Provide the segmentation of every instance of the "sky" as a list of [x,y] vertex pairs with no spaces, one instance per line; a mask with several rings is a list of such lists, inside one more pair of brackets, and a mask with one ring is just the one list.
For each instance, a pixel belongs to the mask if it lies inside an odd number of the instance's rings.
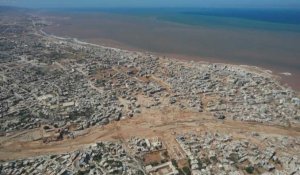
[[204,7],[227,8],[236,8],[240,7],[255,8],[267,8],[265,7],[274,8],[281,8],[279,7],[288,8],[300,8],[300,0],[0,0],[0,5],[24,7],[42,8],[47,7],[70,7],[74,8],[81,7],[105,7],[103,8],[112,7],[147,7]]

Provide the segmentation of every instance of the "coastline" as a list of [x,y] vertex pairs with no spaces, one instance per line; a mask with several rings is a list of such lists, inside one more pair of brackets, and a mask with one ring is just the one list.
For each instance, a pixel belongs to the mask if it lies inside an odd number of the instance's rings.
[[[191,26],[144,18],[104,13],[86,13],[82,14],[64,13],[58,14],[48,13],[40,14],[45,20],[50,21],[50,25],[46,26],[45,29],[48,33],[59,36],[77,38],[82,41],[115,48],[119,48],[132,51],[137,51],[175,58],[182,60],[191,60],[199,62],[222,63],[238,65],[244,65],[255,66],[272,71],[276,75],[280,77],[281,84],[285,84],[300,92],[300,81],[298,81],[300,76],[299,61],[299,41],[300,34],[296,33],[268,31],[260,31],[238,28],[233,31],[224,28],[199,26]],[[285,75],[281,73],[288,73],[293,75]]]
[[195,57],[183,55],[175,54],[163,53],[159,53],[146,51],[142,49],[131,47],[121,43],[115,41],[109,40],[105,40],[104,44],[102,39],[101,41],[101,45],[96,42],[86,41],[72,37],[63,37],[51,34],[49,34],[42,29],[39,31],[45,36],[52,37],[57,39],[66,40],[71,40],[79,44],[87,45],[91,46],[96,47],[106,48],[116,50],[122,50],[126,52],[136,52],[144,54],[148,54],[156,56],[167,59],[175,60],[183,62],[195,62],[200,63],[225,65],[242,68],[248,71],[255,72],[259,74],[263,74],[273,78],[274,79],[278,82],[280,83],[280,85],[288,89],[292,89],[297,95],[298,96],[300,96],[300,83],[299,81],[299,86],[297,82],[297,86],[292,86],[290,85],[290,81],[287,81],[286,77],[292,77],[292,74],[288,72],[282,72],[274,70],[267,69],[259,66],[250,65],[238,64],[228,61],[229,62],[220,61],[220,59],[214,58]]
[[165,53],[152,52],[142,49],[131,46],[109,39],[101,39],[97,38],[92,40],[90,39],[84,40],[86,39],[78,39],[74,37],[64,37],[58,36],[54,34],[49,34],[43,29],[42,31],[45,35],[54,37],[59,39],[68,40],[73,40],[80,44],[90,45],[90,46],[106,48],[122,50],[132,52],[137,52],[154,55],[156,56],[169,58],[181,61],[192,61],[200,63],[222,64],[243,67],[245,68],[259,70],[265,72],[269,72],[272,76],[274,78],[279,81],[281,85],[287,88],[291,88],[292,89],[300,95],[300,82],[297,82],[297,77],[289,72],[285,72],[275,69],[270,69],[260,66],[251,65],[245,64],[239,64],[235,62],[222,60],[217,58],[210,57],[192,56],[179,54]]
[[[48,34],[38,22],[40,18],[22,17],[11,27],[1,23],[3,28],[26,28],[25,32],[10,30],[3,34],[2,50],[6,49],[10,42],[15,43],[3,58],[1,68],[4,88],[1,94],[5,114],[1,116],[0,173],[9,174],[39,173],[56,174],[149,174],[158,172],[149,168],[153,161],[159,167],[165,166],[165,162],[169,162],[171,168],[177,164],[185,166],[193,174],[204,171],[203,167],[193,167],[203,160],[211,160],[205,171],[214,174],[224,173],[224,167],[228,167],[226,171],[244,174],[247,164],[257,166],[257,174],[268,172],[286,174],[299,171],[300,149],[297,145],[300,141],[300,96],[294,90],[283,85],[272,71],[260,67],[238,64],[224,63],[208,58],[199,59],[182,55],[149,52],[132,48],[127,49],[106,44],[97,44],[81,38],[76,38],[61,34]],[[167,174],[168,166],[159,174]],[[234,160],[227,159],[234,154]],[[267,162],[263,167],[259,162]],[[248,155],[246,161],[243,155]],[[237,156],[236,149],[240,150]],[[111,45],[118,43],[113,41]],[[288,76],[288,72],[282,72]]]
[[[200,63],[224,64],[228,65],[241,66],[253,68],[257,68],[266,71],[271,72],[271,73],[277,80],[281,82],[281,84],[296,91],[296,92],[300,94],[300,81],[297,82],[297,79],[294,74],[281,70],[266,68],[261,66],[240,64],[236,62],[229,61],[225,61],[224,59],[210,57],[192,56],[178,54],[166,53],[150,52],[139,48],[135,48],[127,46],[124,44],[118,43],[114,41],[105,40],[103,41],[107,41],[107,42],[103,44],[107,47],[114,48],[136,52],[140,52],[147,53],[161,57],[165,57],[174,59],[182,61],[192,61]],[[99,45],[97,44],[100,42],[95,41],[97,42],[90,42],[93,44]],[[104,46],[101,43],[100,46]]]

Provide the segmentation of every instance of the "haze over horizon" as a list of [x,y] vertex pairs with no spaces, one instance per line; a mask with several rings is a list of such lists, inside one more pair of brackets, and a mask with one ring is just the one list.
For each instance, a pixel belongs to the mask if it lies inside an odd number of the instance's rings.
[[100,0],[102,1],[94,0],[89,0],[85,1],[77,0],[0,0],[0,6],[11,6],[31,8],[74,8],[85,7],[83,8],[91,7],[102,8],[100,7],[109,8],[124,8],[133,7],[131,8],[146,7],[152,8],[161,7],[182,7],[211,8],[209,7],[216,8],[300,8],[300,1],[296,0],[284,0],[286,1],[278,0],[212,0],[208,1],[198,0],[188,0],[184,1],[180,0],[153,0],[149,1],[145,0]]

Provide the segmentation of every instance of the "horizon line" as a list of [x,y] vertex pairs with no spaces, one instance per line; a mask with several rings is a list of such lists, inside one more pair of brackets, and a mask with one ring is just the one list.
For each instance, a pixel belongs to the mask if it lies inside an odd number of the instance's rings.
[[153,7],[149,7],[143,6],[137,7],[139,6],[133,7],[129,7],[131,6],[125,7],[117,7],[113,6],[109,7],[94,7],[90,6],[82,7],[55,7],[57,6],[47,7],[42,6],[40,7],[31,7],[8,5],[1,5],[0,3],[0,7],[2,8],[5,7],[10,8],[29,9],[185,9],[183,8],[188,9],[295,9],[300,10],[300,7],[199,7],[185,6],[185,7],[175,6],[171,6]]

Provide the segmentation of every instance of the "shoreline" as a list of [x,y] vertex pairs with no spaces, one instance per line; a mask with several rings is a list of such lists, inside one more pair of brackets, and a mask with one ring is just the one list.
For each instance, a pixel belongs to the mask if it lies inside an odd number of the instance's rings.
[[[116,50],[122,50],[126,52],[138,52],[144,54],[148,54],[168,59],[181,61],[184,62],[191,62],[191,61],[199,63],[214,64],[228,65],[236,67],[244,68],[251,71],[267,73],[269,76],[273,78],[280,83],[280,85],[286,87],[284,88],[292,89],[299,97],[300,93],[300,84],[295,86],[291,86],[290,81],[285,81],[287,77],[292,77],[293,75],[289,72],[285,72],[274,70],[267,69],[263,67],[253,65],[239,64],[233,62],[227,61],[220,61],[220,59],[209,57],[206,58],[198,56],[190,56],[177,54],[163,53],[151,52],[138,48],[131,47],[121,43],[111,40],[107,39],[96,39],[100,44],[96,42],[91,42],[91,40],[78,39],[74,37],[63,37],[52,34],[49,34],[43,29],[38,30],[45,36],[52,37],[57,39],[66,40],[70,40],[75,42],[79,44],[87,45],[95,47],[99,47],[111,49]],[[107,41],[103,43],[103,40]]]
[[[298,143],[300,143],[300,120],[299,115],[300,98],[293,89],[283,86],[276,75],[271,71],[255,66],[219,63],[211,59],[206,62],[176,55],[160,54],[144,51],[137,51],[104,45],[94,44],[88,41],[62,35],[47,34],[40,25],[35,25],[38,20],[26,17],[17,19],[13,27],[1,25],[5,28],[25,27],[25,31],[4,33],[4,40],[15,43],[4,57],[2,67],[4,90],[1,94],[4,112],[2,116],[0,144],[0,172],[7,174],[41,173],[54,174],[80,174],[84,173],[95,174],[147,174],[156,173],[165,174],[169,168],[176,169],[175,164],[182,169],[189,169],[193,174],[205,171],[202,167],[195,167],[202,160],[212,160],[205,169],[208,173],[221,174],[227,167],[227,172],[245,173],[245,167],[251,165],[258,167],[257,173],[277,172],[283,174],[290,171],[297,172],[300,158]],[[153,165],[157,167],[165,166],[166,161],[170,166],[158,171],[148,168]],[[233,164],[226,159],[235,153],[234,159],[238,164]],[[242,150],[236,156],[236,149]],[[267,162],[264,166],[256,163]],[[270,157],[276,155],[274,161]],[[291,158],[296,159],[291,164]],[[249,155],[246,159],[242,155]],[[295,149],[290,149],[286,144]],[[225,150],[223,145],[228,145]]]
[[[43,27],[45,31],[51,34],[68,38],[78,38],[79,40],[104,46],[142,52],[160,56],[165,56],[175,58],[182,60],[191,60],[199,62],[222,63],[238,65],[245,64],[251,66],[255,66],[272,71],[275,75],[279,76],[282,83],[300,92],[300,81],[297,80],[300,76],[299,62],[297,58],[299,56],[298,39],[298,35],[294,36],[289,33],[281,32],[277,33],[272,31],[254,31],[246,29],[241,31],[235,32],[226,29],[214,27],[181,25],[176,23],[171,24],[165,21],[141,20],[143,18],[102,13],[95,13],[82,15],[66,13],[59,14],[47,13],[42,13],[38,16],[42,16],[44,20],[49,21],[48,26]],[[281,73],[291,72],[292,76],[287,76]]]

